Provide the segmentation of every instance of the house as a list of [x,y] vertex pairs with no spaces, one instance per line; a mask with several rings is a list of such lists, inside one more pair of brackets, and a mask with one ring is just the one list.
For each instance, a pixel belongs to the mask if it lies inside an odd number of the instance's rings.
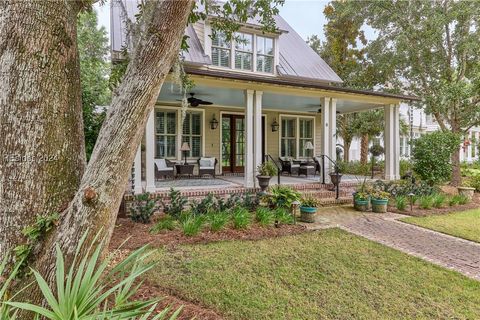
[[[156,192],[154,159],[182,161],[184,154],[188,163],[196,164],[198,158],[205,156],[214,157],[219,161],[215,169],[217,175],[234,174],[243,176],[244,187],[256,187],[256,167],[267,157],[276,161],[281,157],[303,160],[322,155],[334,159],[336,154],[336,116],[340,114],[380,108],[385,109],[385,179],[399,179],[400,139],[399,131],[400,105],[402,101],[416,100],[418,98],[401,95],[352,89],[339,86],[343,81],[306,43],[282,17],[276,16],[277,33],[263,33],[258,23],[254,19],[243,25],[236,38],[242,38],[242,42],[228,41],[220,34],[212,39],[212,29],[208,19],[188,26],[185,31],[190,49],[184,53],[185,69],[195,83],[194,89],[188,94],[192,97],[211,104],[191,103],[182,125],[181,100],[183,96],[168,77],[162,88],[155,108],[152,112],[146,126],[144,141],[145,156],[142,158],[140,146],[135,161],[135,192],[141,192],[143,186],[147,192]],[[116,57],[126,43],[124,13],[133,20],[136,9],[135,1],[119,0],[111,2],[111,33],[112,57]],[[145,180],[141,181],[141,166],[145,168]],[[332,163],[325,161],[326,172],[332,168]],[[181,151],[183,143],[188,142],[188,151]]]

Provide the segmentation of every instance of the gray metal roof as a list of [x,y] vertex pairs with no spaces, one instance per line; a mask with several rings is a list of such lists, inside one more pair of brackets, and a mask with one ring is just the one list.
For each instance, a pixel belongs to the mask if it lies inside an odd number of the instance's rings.
[[[317,53],[315,53],[294,29],[280,16],[276,16],[275,18],[278,29],[282,30],[278,40],[279,52],[279,64],[277,67],[277,74],[279,78],[299,78],[317,81],[338,83],[343,82],[338,76]],[[112,51],[120,51],[126,43],[125,18],[123,14],[126,10],[128,18],[135,20],[134,15],[138,12],[137,5],[137,0],[111,0],[111,43]],[[193,27],[188,25],[185,32],[189,36],[188,40],[189,50],[183,54],[187,63],[210,66],[211,62],[210,57],[206,55],[201,43]],[[260,24],[254,19],[249,19],[248,24]]]

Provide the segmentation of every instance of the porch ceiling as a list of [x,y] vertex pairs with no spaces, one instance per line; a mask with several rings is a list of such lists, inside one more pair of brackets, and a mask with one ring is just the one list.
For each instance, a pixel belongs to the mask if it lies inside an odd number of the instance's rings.
[[[263,109],[270,109],[309,113],[316,111],[320,108],[320,96],[317,98],[309,96],[287,95],[270,92],[263,92]],[[195,97],[205,100],[213,102],[215,106],[224,106],[244,108],[245,104],[244,90],[233,88],[220,88],[198,84],[191,91],[195,93]],[[381,107],[384,105],[341,99],[337,99],[337,111],[340,113],[348,113],[367,110]],[[158,102],[179,104],[182,97],[178,90],[177,86],[173,85],[173,91],[171,83],[166,82],[162,88],[158,100]]]

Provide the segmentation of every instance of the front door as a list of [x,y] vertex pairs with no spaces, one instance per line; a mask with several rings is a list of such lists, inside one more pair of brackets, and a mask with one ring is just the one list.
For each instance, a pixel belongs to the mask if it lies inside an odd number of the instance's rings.
[[222,171],[229,173],[240,173],[244,172],[245,148],[245,126],[244,115],[228,114],[224,114],[222,117]]

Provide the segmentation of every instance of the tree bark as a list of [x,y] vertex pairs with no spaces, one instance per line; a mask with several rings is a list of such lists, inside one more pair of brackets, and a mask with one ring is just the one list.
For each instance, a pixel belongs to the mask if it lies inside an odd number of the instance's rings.
[[20,231],[33,223],[37,214],[45,215],[65,210],[77,191],[85,166],[85,157],[79,67],[76,34],[77,3],[68,1],[60,3],[56,1],[0,1],[0,124],[0,225],[0,257],[4,255],[17,245],[26,241]]
[[368,134],[363,134],[361,137],[361,158],[360,160],[361,164],[367,164],[368,162],[368,154],[369,138]]
[[349,151],[351,147],[351,141],[344,141],[344,162],[349,162]]

